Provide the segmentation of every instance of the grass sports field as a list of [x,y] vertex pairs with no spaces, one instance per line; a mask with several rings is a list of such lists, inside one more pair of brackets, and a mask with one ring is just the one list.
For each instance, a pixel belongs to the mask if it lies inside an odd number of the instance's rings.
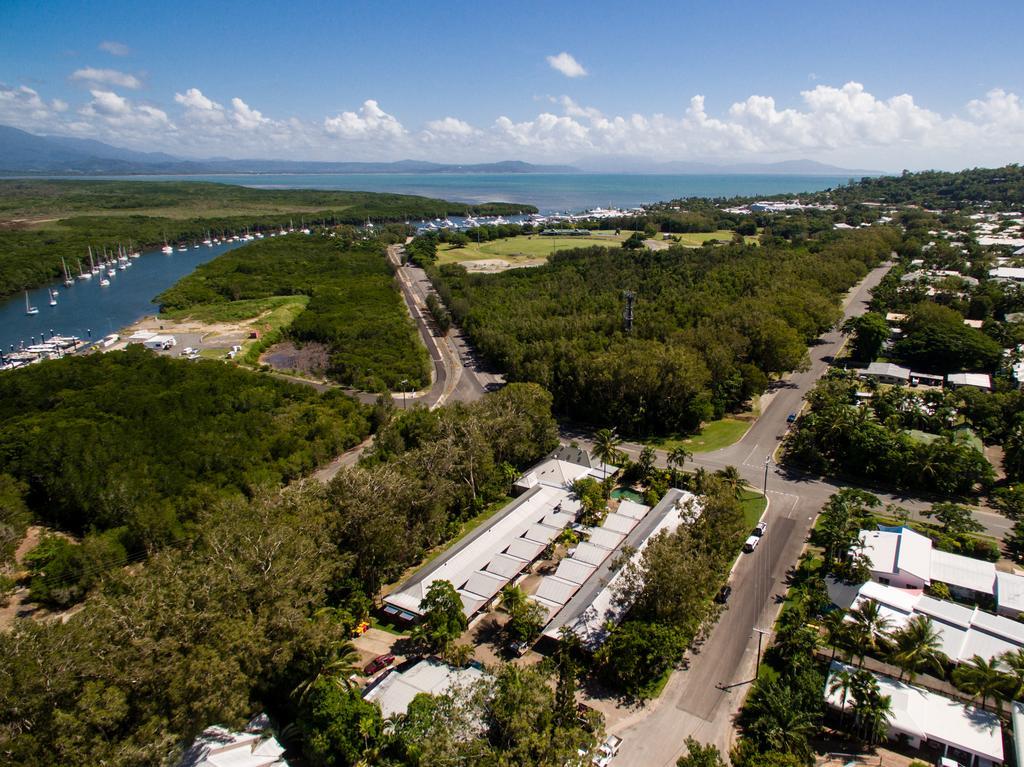
[[588,237],[544,237],[537,235],[525,235],[479,243],[472,243],[462,248],[454,248],[448,245],[441,245],[438,249],[438,263],[443,264],[499,258],[515,265],[545,259],[558,250],[595,246],[616,247],[629,236],[630,232],[626,232],[616,235],[612,232]]
[[[539,263],[557,251],[575,248],[596,246],[617,247],[633,232],[624,230],[619,233],[594,231],[589,237],[553,237],[534,235],[523,235],[480,243],[472,243],[460,248],[442,244],[438,250],[438,264],[446,264],[480,260],[501,259],[515,266],[527,265]],[[716,232],[675,234],[670,236],[686,247],[699,247],[709,239],[727,243],[731,241],[734,232],[725,229]],[[651,239],[657,242],[674,243],[670,240],[663,240],[660,234]],[[749,244],[758,242],[757,236],[749,236],[744,239]]]

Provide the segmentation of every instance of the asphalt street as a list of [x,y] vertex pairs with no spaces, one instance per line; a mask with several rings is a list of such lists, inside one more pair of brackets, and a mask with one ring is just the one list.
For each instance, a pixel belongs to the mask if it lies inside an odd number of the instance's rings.
[[[686,468],[702,467],[712,472],[732,464],[753,487],[763,489],[766,483],[769,507],[764,517],[768,524],[766,536],[754,552],[739,556],[730,578],[733,589],[729,602],[707,640],[688,657],[688,668],[674,673],[659,699],[629,714],[614,730],[624,741],[615,765],[619,767],[657,767],[673,765],[682,752],[687,735],[727,750],[733,741],[733,719],[754,675],[757,653],[758,629],[770,630],[785,598],[787,572],[797,561],[815,517],[829,496],[845,485],[786,471],[774,463],[775,452],[789,427],[787,416],[800,410],[804,397],[826,370],[843,345],[842,333],[835,331],[824,334],[810,350],[810,369],[790,375],[773,390],[756,421],[738,443],[717,451],[696,455]],[[843,319],[865,312],[871,291],[890,268],[886,264],[872,271],[846,298]],[[931,502],[874,491],[884,503],[896,503],[918,516]],[[1005,517],[982,511],[977,516],[991,535],[999,537],[1010,527]],[[566,430],[562,436],[586,445],[586,435]],[[639,455],[642,445],[626,444],[621,447],[632,457]],[[666,466],[666,454],[658,451],[658,464]]]

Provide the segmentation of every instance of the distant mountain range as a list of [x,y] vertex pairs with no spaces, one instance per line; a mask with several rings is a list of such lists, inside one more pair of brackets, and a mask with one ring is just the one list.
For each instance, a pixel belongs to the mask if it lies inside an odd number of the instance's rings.
[[695,162],[657,162],[627,157],[612,157],[583,161],[576,165],[540,165],[519,161],[509,161],[475,164],[446,164],[412,160],[389,162],[330,162],[216,158],[196,160],[183,158],[159,152],[141,152],[113,146],[95,140],[58,136],[40,136],[7,126],[0,126],[0,175],[89,175],[299,173],[303,174],[334,173],[397,174],[493,173],[502,174],[606,172],[611,173],[701,174],[765,174],[871,176],[884,174],[879,171],[845,169],[809,160],[797,160],[765,164],[757,163],[723,165]]
[[391,162],[324,162],[245,159],[214,159],[192,160],[161,153],[140,152],[112,146],[98,141],[58,136],[39,136],[8,126],[0,126],[0,174],[15,175],[84,175],[266,173],[363,173],[384,174],[407,173],[548,173],[579,172],[575,167],[556,165],[539,165],[518,161],[507,161],[478,164],[447,164],[410,160]]
[[769,163],[756,163],[752,162],[729,164],[683,161],[660,162],[640,160],[633,157],[608,157],[597,160],[581,161],[577,164],[581,169],[594,172],[699,175],[760,174],[781,175],[874,176],[888,175],[883,171],[845,168],[807,159],[791,160]]

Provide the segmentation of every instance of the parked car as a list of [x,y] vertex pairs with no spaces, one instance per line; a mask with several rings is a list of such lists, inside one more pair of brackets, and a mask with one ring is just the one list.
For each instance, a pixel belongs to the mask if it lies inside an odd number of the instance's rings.
[[616,756],[622,743],[622,739],[615,735],[609,734],[604,741],[598,748],[592,763],[596,767],[607,767],[611,762],[614,756]]
[[797,419],[797,413],[793,412],[787,416],[787,423],[791,423],[790,424],[794,423]]
[[392,654],[383,654],[375,658],[366,665],[363,672],[367,676],[371,676],[392,665],[396,657]]
[[722,586],[715,598],[715,602],[721,604],[725,604],[731,594],[732,588],[730,585],[727,584]]
[[767,523],[764,521],[760,521],[753,530],[751,534],[756,536],[761,537],[765,534],[767,527]]
[[761,539],[761,537],[757,535],[750,535],[746,540],[743,546],[743,551],[747,553],[752,553],[759,543]]

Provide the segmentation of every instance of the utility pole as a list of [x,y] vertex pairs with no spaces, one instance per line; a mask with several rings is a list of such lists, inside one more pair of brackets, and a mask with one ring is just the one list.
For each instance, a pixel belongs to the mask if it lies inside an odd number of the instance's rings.
[[407,391],[408,379],[404,379],[399,383],[402,387],[403,395],[403,410],[407,410]]
[[768,475],[770,463],[770,455],[765,457],[765,464],[763,492],[766,499],[767,499],[767,487]]
[[627,334],[631,333],[633,329],[633,324],[634,318],[633,307],[635,299],[635,292],[631,290],[626,290],[622,292],[626,302],[626,304],[623,315],[624,325],[624,329]]
[[760,629],[755,627],[753,630],[758,634],[757,663],[755,669],[755,681],[759,676],[759,669],[761,660],[762,648],[762,637],[770,632],[769,631]]

